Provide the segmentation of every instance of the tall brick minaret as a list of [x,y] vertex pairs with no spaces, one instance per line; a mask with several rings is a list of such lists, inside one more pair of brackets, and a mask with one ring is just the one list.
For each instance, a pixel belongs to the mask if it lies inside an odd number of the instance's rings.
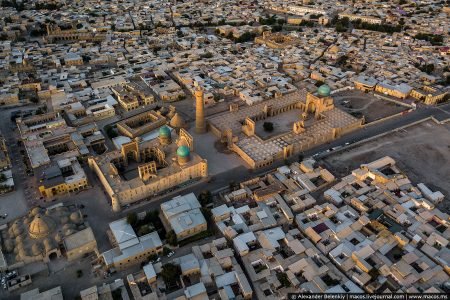
[[206,132],[206,126],[204,110],[204,101],[203,96],[204,92],[202,87],[198,86],[197,87],[195,91],[196,105],[196,133],[201,134]]

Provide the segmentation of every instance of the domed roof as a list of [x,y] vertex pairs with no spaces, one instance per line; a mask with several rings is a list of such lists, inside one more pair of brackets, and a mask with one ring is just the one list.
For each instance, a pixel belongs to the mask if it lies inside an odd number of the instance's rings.
[[70,216],[70,220],[76,224],[77,224],[81,223],[82,219],[81,218],[80,212],[73,212]]
[[48,252],[55,248],[56,248],[56,246],[53,239],[52,241],[50,238],[46,238],[43,242],[44,247],[46,252]]
[[171,136],[171,132],[169,128],[166,126],[162,126],[159,130],[159,136],[164,137],[169,137]]
[[16,221],[12,226],[10,230],[12,231],[8,233],[12,234],[11,235],[16,237],[17,236],[21,235],[23,233],[23,229],[19,222]]
[[51,232],[53,224],[52,225],[51,220],[39,214],[35,216],[34,220],[30,223],[29,230],[30,235],[34,238],[41,238],[46,236]]
[[175,114],[171,120],[170,122],[170,126],[177,128],[180,128],[184,126],[185,124],[185,122],[183,118],[177,113],[175,113]]
[[73,229],[68,229],[64,231],[64,235],[67,236],[71,235],[76,232],[75,231],[74,229]]
[[4,244],[6,252],[10,253],[13,252],[14,248],[14,241],[10,239],[8,239],[4,241]]
[[177,149],[177,155],[181,157],[188,157],[190,154],[190,149],[186,146],[183,145],[181,146]]
[[321,86],[320,86],[317,91],[318,95],[321,96],[326,97],[330,96],[331,92],[331,90],[329,86],[325,84]]
[[54,238],[57,243],[58,241],[58,243],[62,241],[62,237],[61,233],[57,233]]
[[39,243],[34,243],[31,248],[31,251],[34,256],[36,256],[42,254],[43,250],[43,248],[41,244]]
[[41,212],[41,209],[38,207],[36,207],[32,209],[30,213],[31,216],[35,216]]
[[63,223],[63,225],[68,223],[69,222],[69,218],[67,216],[63,216],[62,218],[61,216],[59,220],[62,225]]
[[76,227],[74,226],[76,225],[72,224],[68,223],[70,224],[65,224],[62,228],[63,231],[70,229],[74,229]]

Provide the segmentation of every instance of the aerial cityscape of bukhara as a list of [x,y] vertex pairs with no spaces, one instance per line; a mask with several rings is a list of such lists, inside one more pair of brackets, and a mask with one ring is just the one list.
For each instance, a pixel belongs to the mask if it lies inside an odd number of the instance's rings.
[[449,300],[450,289],[450,0],[0,0],[0,299],[41,300],[319,300],[323,299],[380,300]]

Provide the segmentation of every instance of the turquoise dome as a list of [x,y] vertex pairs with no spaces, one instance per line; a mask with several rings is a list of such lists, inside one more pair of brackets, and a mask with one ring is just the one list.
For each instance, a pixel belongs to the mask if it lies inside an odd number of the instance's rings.
[[188,157],[190,154],[190,149],[186,146],[182,145],[184,146],[180,146],[177,150],[177,155],[181,157]]
[[170,129],[166,126],[162,126],[159,130],[159,136],[162,137],[169,137],[171,136],[171,132]]
[[325,84],[321,86],[320,86],[317,91],[318,95],[321,96],[326,97],[330,96],[331,92],[331,90],[329,86]]

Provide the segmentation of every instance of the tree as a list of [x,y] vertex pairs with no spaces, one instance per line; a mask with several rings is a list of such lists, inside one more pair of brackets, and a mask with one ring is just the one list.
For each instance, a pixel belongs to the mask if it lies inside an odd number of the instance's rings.
[[276,25],[272,26],[272,31],[275,32],[280,32],[282,29],[283,28],[282,25]]
[[131,225],[132,227],[136,225],[138,221],[138,218],[136,213],[134,212],[127,215],[127,223]]
[[171,245],[173,246],[177,246],[178,244],[177,237],[174,231],[172,230],[170,231],[166,234],[166,242]]
[[158,255],[155,253],[151,254],[148,258],[148,262],[149,261],[151,262],[156,260],[158,259]]
[[137,234],[139,235],[137,236],[142,236],[147,234],[151,232],[151,230],[149,225],[145,225],[141,226],[138,230]]
[[212,213],[210,209],[205,207],[202,207],[201,210],[202,213],[208,223],[211,221],[212,217]]
[[283,272],[280,272],[276,274],[277,278],[284,287],[290,287],[291,285],[291,283],[288,278],[287,274]]
[[122,293],[121,289],[119,288],[116,289],[111,292],[111,293],[113,300],[123,300]]
[[3,173],[0,173],[0,182],[2,182],[6,181],[7,178],[6,177]]
[[234,181],[231,181],[229,184],[229,189],[233,191],[240,186]]
[[349,18],[347,17],[345,17],[341,19],[341,22],[343,26],[348,27],[348,26],[350,22]]
[[35,114],[38,115],[40,115],[45,113],[45,110],[41,107],[40,107],[36,110]]
[[339,23],[337,23],[335,28],[337,32],[345,32],[347,31],[347,27],[346,27],[341,23],[337,22]]
[[372,268],[368,273],[371,277],[372,280],[374,280],[378,277],[380,273],[379,273],[378,269],[374,268]]
[[419,65],[415,66],[423,72],[427,72],[425,73],[430,74],[434,71],[435,67],[434,64],[430,63],[432,64],[426,64],[422,66]]
[[163,247],[162,255],[163,254],[165,256],[167,256],[171,251],[169,248],[165,247]]
[[425,70],[426,73],[430,74],[434,71],[435,67],[434,64],[427,64]]
[[204,190],[199,194],[198,199],[201,205],[202,206],[206,206],[207,204],[212,202],[212,195],[210,191],[208,190]]
[[244,32],[240,37],[235,40],[238,43],[242,43],[252,41],[256,36],[256,34],[252,32]]
[[274,129],[273,123],[269,122],[264,122],[263,125],[264,130],[267,132],[272,132]]
[[110,139],[114,138],[118,136],[117,132],[115,131],[113,126],[109,125],[106,125],[105,128],[106,133]]
[[30,97],[30,101],[33,103],[38,103],[39,101],[39,99],[35,96],[34,95]]
[[160,221],[159,218],[159,214],[157,210],[152,210],[154,211],[148,211],[144,219],[144,223],[154,223]]
[[214,55],[210,52],[206,52],[206,53],[201,55],[201,58],[212,58],[213,56]]
[[162,266],[161,276],[166,284],[171,285],[176,284],[176,283],[178,279],[181,274],[181,270],[179,266],[171,263],[168,263]]

